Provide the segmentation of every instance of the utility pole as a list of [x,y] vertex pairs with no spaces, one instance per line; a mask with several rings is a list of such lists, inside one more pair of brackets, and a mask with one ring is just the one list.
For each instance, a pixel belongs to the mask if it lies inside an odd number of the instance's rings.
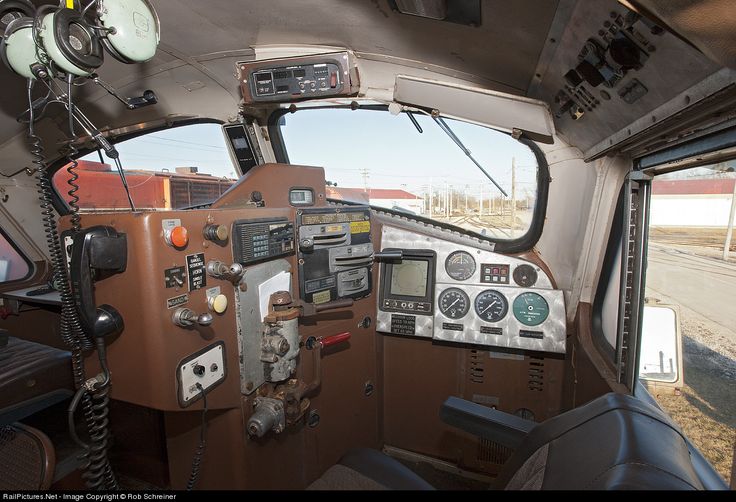
[[469,185],[466,184],[465,187],[464,191],[465,203],[465,213],[467,216],[468,212],[468,193]]
[[732,196],[730,212],[727,230],[726,239],[723,252],[723,260],[728,262],[734,224],[734,220],[736,215],[736,178],[734,178],[734,187]]
[[444,199],[444,206],[443,210],[444,212],[444,216],[447,217],[449,216],[448,208],[449,198],[449,191],[448,184],[445,180]]
[[429,202],[428,215],[431,220],[432,216],[433,207],[432,206],[433,204],[432,179],[430,176],[429,185]]
[[454,196],[452,184],[451,186],[450,184],[449,191],[449,211],[448,216],[452,216],[453,208],[453,194]]
[[361,176],[362,174],[364,185],[364,189],[367,194],[369,190],[368,187],[368,180],[370,176],[370,172],[368,168],[362,168],[360,171]]
[[481,182],[480,187],[479,207],[479,216],[481,216],[482,218],[483,212],[483,185]]
[[511,238],[515,237],[515,227],[516,205],[516,170],[515,157],[512,157],[512,172],[511,207]]

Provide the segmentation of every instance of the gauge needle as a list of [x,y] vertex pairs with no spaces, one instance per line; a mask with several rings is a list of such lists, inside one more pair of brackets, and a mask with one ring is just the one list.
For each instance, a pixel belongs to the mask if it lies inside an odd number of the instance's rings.
[[447,309],[444,310],[448,310],[451,309],[454,305],[460,301],[459,297],[458,299],[455,300],[452,304],[445,308]]
[[495,299],[491,304],[486,307],[481,313],[482,316],[488,309],[489,309],[498,302],[495,301]]

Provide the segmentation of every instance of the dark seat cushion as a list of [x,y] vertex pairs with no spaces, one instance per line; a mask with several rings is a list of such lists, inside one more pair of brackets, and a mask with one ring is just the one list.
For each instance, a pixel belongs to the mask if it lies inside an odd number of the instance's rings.
[[71,360],[71,356],[69,352],[13,337],[9,337],[7,346],[0,348],[0,414],[29,402],[33,402],[44,396],[51,394],[59,396],[69,396],[74,390]]
[[[592,489],[604,490],[621,489],[655,489],[666,490],[699,489],[703,488],[693,467],[685,438],[669,417],[660,410],[632,396],[610,393],[544,422],[535,427],[505,465],[497,480],[498,487],[522,488],[527,487],[517,474],[533,471],[535,476],[534,488],[559,490]],[[539,464],[537,469],[529,463]]]
[[324,490],[378,490],[382,489],[403,490],[433,490],[434,488],[407,467],[390,457],[376,450],[362,448],[351,450],[342,457],[337,465],[329,470],[309,487],[309,489]]

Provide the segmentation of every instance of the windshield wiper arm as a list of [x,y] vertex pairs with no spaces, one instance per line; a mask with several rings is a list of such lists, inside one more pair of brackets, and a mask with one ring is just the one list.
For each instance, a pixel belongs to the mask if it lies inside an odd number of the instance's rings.
[[485,175],[498,189],[506,198],[509,195],[503,189],[473,156],[469,149],[464,145],[451,129],[447,123],[440,117],[433,117],[434,120],[439,126],[455,143],[465,154]]
[[423,133],[423,129],[422,128],[416,119],[413,115],[413,113],[409,111],[405,112],[419,133]]

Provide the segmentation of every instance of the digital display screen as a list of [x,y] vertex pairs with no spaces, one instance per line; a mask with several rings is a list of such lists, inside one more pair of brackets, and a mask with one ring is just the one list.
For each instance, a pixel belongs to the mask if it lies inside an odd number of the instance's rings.
[[390,291],[392,295],[423,298],[427,295],[428,262],[425,260],[410,260],[404,259],[401,263],[392,264]]
[[249,146],[246,139],[243,137],[237,137],[233,138],[233,146],[237,149],[249,149]]
[[311,205],[313,202],[313,195],[311,190],[303,189],[290,190],[290,203],[296,205]]

